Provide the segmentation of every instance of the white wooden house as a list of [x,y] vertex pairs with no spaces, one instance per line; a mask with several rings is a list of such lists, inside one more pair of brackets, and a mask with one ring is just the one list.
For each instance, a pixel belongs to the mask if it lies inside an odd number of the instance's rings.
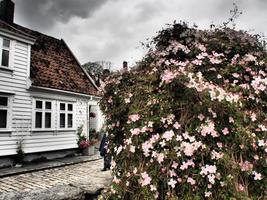
[[89,134],[89,112],[95,112],[97,117],[91,120],[91,128],[100,130],[104,120],[98,105],[99,98],[98,89],[94,82],[82,67],[64,41],[43,34],[18,25],[13,22],[14,10],[14,3],[10,0],[0,1],[0,166],[4,164],[1,160],[6,159],[12,155],[16,154],[17,142],[20,138],[23,138],[23,150],[28,154],[73,149],[77,148],[77,128],[83,124],[85,134]]

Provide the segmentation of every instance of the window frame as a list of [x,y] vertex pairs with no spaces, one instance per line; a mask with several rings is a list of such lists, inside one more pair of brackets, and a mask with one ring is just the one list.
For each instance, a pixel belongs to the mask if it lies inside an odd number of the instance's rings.
[[[13,67],[13,45],[14,41],[11,39],[7,37],[4,37],[0,36],[0,68],[3,69],[11,69],[12,71]],[[5,50],[9,52],[8,62],[8,66],[6,66],[2,65],[2,54],[3,50]],[[9,40],[10,44],[9,45],[9,49],[8,47],[4,47],[4,45],[3,44],[5,39],[8,40]]]
[[[59,131],[62,130],[75,130],[75,123],[74,116],[75,112],[74,111],[75,103],[73,102],[62,101],[58,101],[58,126],[57,126]],[[65,127],[61,127],[60,116],[61,114],[65,114]],[[72,127],[68,127],[68,115],[71,114],[72,114]],[[61,110],[60,107],[61,104],[65,104],[65,110]],[[69,105],[72,105],[72,111],[68,110]]]
[[[55,127],[54,126],[54,122],[53,124],[55,114],[54,103],[54,101],[49,99],[34,98],[33,101],[34,101],[33,103],[32,126],[33,131],[53,131]],[[42,118],[41,123],[41,127],[36,127],[36,114],[37,112],[41,112],[42,114],[41,113]],[[50,113],[50,127],[48,128],[45,127],[46,123],[45,117],[46,113]],[[42,108],[36,108],[37,102],[37,101],[41,101],[42,103]],[[49,102],[51,103],[51,107],[50,109],[46,109],[46,103]]]
[[9,132],[11,131],[11,127],[12,111],[12,97],[10,95],[2,94],[0,92],[0,97],[6,97],[7,99],[7,106],[4,106],[0,105],[0,110],[5,110],[7,111],[6,122],[6,127],[4,128],[0,128],[0,133],[3,132]]

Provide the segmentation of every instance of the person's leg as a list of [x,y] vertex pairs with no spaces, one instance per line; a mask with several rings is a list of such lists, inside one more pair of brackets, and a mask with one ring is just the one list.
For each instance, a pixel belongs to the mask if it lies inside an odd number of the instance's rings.
[[108,155],[106,155],[105,164],[106,169],[110,169],[111,165],[111,157]]
[[106,171],[107,169],[106,165],[107,161],[106,162],[107,158],[107,155],[105,153],[104,158],[104,166],[102,170],[100,171]]
[[110,169],[111,165],[110,155],[109,157],[106,153],[104,156],[104,169],[103,167],[102,171],[106,171],[106,170]]

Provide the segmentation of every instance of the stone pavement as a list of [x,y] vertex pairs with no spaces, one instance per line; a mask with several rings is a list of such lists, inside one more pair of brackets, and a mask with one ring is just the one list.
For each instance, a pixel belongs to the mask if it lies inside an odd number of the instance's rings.
[[[5,177],[0,179],[0,200],[16,199],[39,199],[57,199],[76,199],[68,197],[74,194],[63,194],[70,192],[74,193],[76,192],[78,196],[82,193],[87,193],[91,194],[99,190],[109,186],[111,179],[111,171],[101,172],[103,165],[103,159],[98,159],[98,160],[83,162],[75,164],[53,168],[19,174]],[[56,190],[52,194],[50,192]],[[38,196],[39,193],[42,196]],[[77,199],[81,199],[80,197]]]

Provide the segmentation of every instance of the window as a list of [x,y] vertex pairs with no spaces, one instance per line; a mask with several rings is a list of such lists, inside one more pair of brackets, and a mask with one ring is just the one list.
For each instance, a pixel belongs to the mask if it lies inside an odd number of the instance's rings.
[[48,129],[52,128],[52,103],[51,101],[41,100],[36,100],[35,103],[35,113],[34,111],[35,119],[34,117],[35,121],[34,127],[38,129]]
[[73,128],[73,104],[69,103],[64,103],[60,102],[59,109],[60,114],[59,115],[59,127],[62,128]]
[[1,66],[5,67],[9,67],[10,65],[10,57],[11,45],[11,41],[9,39],[3,38],[1,42],[0,40],[1,47],[1,51],[0,53],[1,57],[0,55]]
[[74,105],[73,103],[65,102],[61,102],[56,100],[36,99],[34,100],[33,111],[33,129],[37,129],[34,131],[44,131],[48,130],[50,131],[54,129],[56,130],[60,129],[64,130],[65,129],[73,129],[75,125],[73,118],[74,118]]
[[9,98],[6,96],[0,96],[0,130],[3,129],[7,129],[8,127],[8,121],[9,101],[8,102]]

